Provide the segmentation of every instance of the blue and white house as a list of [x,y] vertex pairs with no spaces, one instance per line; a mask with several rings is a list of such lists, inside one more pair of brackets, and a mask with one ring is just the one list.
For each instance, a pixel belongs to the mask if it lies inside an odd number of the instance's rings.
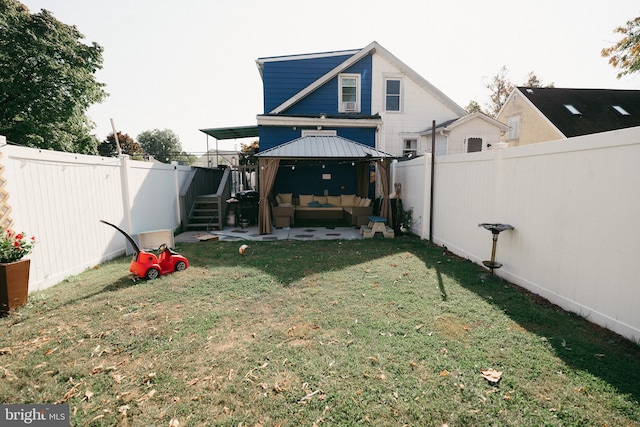
[[415,156],[430,148],[430,138],[422,132],[429,127],[434,119],[438,123],[448,122],[467,115],[466,111],[425,79],[375,41],[362,49],[261,58],[256,61],[263,81],[264,111],[257,119],[259,128],[260,147],[262,151],[307,135],[337,135],[375,148],[397,157]]
[[[438,123],[448,123],[467,115],[466,111],[425,79],[375,41],[361,49],[260,58],[256,61],[263,83],[263,112],[257,118],[261,157],[282,155],[275,148],[300,139],[318,137],[316,150],[309,151],[310,144],[305,144],[306,150],[295,153],[289,145],[286,162],[283,157],[272,189],[274,193],[282,192],[323,194],[360,193],[352,166],[359,160],[346,156],[330,161],[324,146],[327,142],[348,141],[376,149],[390,157],[411,158],[421,154],[431,148],[431,135],[424,132],[434,120]],[[363,196],[375,197],[376,187],[372,184]],[[438,133],[439,146],[446,144],[446,137]],[[377,196],[384,191],[378,183]],[[316,171],[318,166],[324,169],[322,175]]]
[[[375,41],[360,49],[259,58],[256,62],[263,82],[263,112],[257,116],[256,133],[259,137],[260,181],[261,204],[260,208],[261,232],[270,232],[270,226],[263,228],[269,217],[268,200],[278,193],[327,195],[354,194],[369,198],[383,196],[382,213],[388,208],[390,161],[394,158],[413,158],[430,150],[433,132],[429,131],[434,121],[437,125],[436,154],[467,152],[467,145],[477,151],[486,147],[489,139],[499,141],[500,134],[488,138],[473,132],[473,144],[453,140],[450,130],[457,120],[465,118],[464,132],[457,133],[464,136],[476,121],[486,125],[485,121],[475,116],[470,118],[465,110]],[[203,131],[212,136],[230,129],[208,129]],[[244,136],[253,136],[250,131]]]

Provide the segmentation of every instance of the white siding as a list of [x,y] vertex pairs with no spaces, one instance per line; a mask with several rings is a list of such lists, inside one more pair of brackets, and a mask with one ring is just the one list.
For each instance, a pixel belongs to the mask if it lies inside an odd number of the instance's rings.
[[[373,114],[378,113],[382,116],[383,124],[378,139],[378,149],[398,156],[402,156],[402,133],[416,133],[424,130],[431,126],[431,121],[435,119],[438,123],[458,117],[455,113],[445,106],[435,97],[379,55],[373,55],[372,90],[372,105],[371,110]],[[386,77],[402,78],[401,99],[401,112],[385,112],[385,81]],[[422,138],[418,149],[419,153],[431,148],[429,139],[429,146],[425,146],[426,139]]]

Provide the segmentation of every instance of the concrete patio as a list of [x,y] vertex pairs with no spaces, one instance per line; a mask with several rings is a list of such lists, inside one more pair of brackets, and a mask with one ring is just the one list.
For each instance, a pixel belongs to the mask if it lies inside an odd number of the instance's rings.
[[257,225],[243,228],[239,227],[231,227],[218,231],[188,231],[176,236],[175,243],[205,241],[215,236],[221,241],[266,241],[289,240],[305,241],[314,240],[331,240],[344,239],[351,240],[363,238],[359,228],[349,227],[296,227],[274,228],[271,234],[261,235],[260,236]]

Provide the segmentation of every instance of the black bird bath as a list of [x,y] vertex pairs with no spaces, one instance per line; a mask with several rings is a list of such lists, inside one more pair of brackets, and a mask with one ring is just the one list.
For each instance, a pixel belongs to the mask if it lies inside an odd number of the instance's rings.
[[478,225],[490,231],[491,231],[493,240],[492,248],[491,261],[483,261],[483,265],[488,268],[489,268],[492,274],[494,269],[501,268],[503,264],[495,261],[496,246],[497,244],[499,233],[506,230],[512,230],[515,228],[509,224],[489,223],[483,223]]

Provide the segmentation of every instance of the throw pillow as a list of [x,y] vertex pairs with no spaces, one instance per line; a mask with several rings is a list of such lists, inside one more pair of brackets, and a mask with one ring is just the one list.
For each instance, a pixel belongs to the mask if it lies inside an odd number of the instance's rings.
[[292,193],[280,193],[276,195],[276,200],[278,204],[279,205],[283,203],[287,203],[292,204]]
[[341,197],[339,196],[327,196],[327,203],[328,203],[334,206],[341,206]]
[[355,194],[349,195],[343,195],[345,194],[341,195],[341,206],[355,206]]
[[319,202],[317,203],[323,204],[327,203],[327,196],[314,196],[314,201]]
[[310,207],[320,207],[321,205],[320,203],[316,201],[311,201],[313,202],[309,202],[308,205]]
[[312,195],[302,195],[302,193],[299,197],[299,205],[302,206],[308,206],[310,202],[313,202],[314,200],[314,196]]

